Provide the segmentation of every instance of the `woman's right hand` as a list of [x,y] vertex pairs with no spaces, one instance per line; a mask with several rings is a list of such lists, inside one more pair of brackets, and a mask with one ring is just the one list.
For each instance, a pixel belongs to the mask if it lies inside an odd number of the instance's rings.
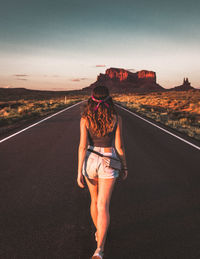
[[78,173],[77,180],[78,186],[82,188],[84,188],[85,187],[84,182],[84,178],[82,174],[83,173]]

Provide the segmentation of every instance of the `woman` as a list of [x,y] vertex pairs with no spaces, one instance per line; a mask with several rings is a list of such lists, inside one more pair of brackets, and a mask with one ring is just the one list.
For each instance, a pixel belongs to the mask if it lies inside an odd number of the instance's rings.
[[[126,163],[125,153],[122,135],[122,120],[115,110],[115,106],[110,95],[107,87],[103,86],[98,86],[93,89],[91,98],[89,98],[81,117],[80,122],[80,141],[78,153],[78,171],[77,182],[80,187],[84,189],[84,177],[87,184],[91,198],[91,203],[90,210],[92,219],[96,229],[95,237],[97,242],[97,248],[92,258],[103,258],[104,247],[108,228],[110,221],[109,208],[110,200],[115,181],[119,175],[118,171],[107,167],[103,161],[102,157],[92,152],[87,150],[88,148],[108,156],[121,159],[123,167],[122,179],[126,178],[128,174]],[[116,151],[114,148],[115,145]]]

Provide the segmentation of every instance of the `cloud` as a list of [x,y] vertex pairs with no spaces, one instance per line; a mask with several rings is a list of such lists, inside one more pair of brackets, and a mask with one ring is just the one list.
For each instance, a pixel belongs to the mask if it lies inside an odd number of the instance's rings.
[[88,80],[88,78],[75,78],[73,79],[70,80],[74,82],[79,82],[84,80]]
[[27,77],[29,75],[25,74],[16,74],[13,76],[20,77]]
[[106,67],[105,63],[104,65],[99,64],[101,65],[97,65],[94,67]]
[[76,82],[82,81],[78,78],[76,79],[71,79],[71,81]]
[[50,75],[44,74],[40,76],[42,77],[46,77],[53,78],[51,77],[56,78],[61,77],[61,76],[56,74]]
[[23,78],[17,78],[17,80],[21,80],[26,81],[29,79]]
[[12,86],[10,85],[5,85],[7,86],[2,86],[2,88],[12,88]]
[[131,72],[136,72],[137,70],[133,68],[129,69],[126,69]]

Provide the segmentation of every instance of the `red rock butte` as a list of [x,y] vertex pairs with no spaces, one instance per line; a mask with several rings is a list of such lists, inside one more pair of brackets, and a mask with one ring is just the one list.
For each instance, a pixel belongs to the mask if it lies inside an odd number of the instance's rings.
[[[111,79],[120,79],[118,80],[123,81],[127,79],[129,78],[127,77],[133,77],[137,76],[138,79],[146,79],[150,78],[156,81],[156,73],[152,71],[143,70],[139,71],[136,73],[131,72],[127,70],[120,68],[111,68],[107,69],[105,74]],[[101,73],[100,76],[102,75]]]
[[105,71],[105,74],[101,73],[97,76],[97,80],[88,87],[83,88],[83,90],[89,90],[99,85],[104,85],[108,87],[111,91],[140,91],[138,92],[145,91],[163,90],[163,87],[156,83],[156,73],[152,71],[144,70],[139,71],[135,73],[125,69],[121,68],[115,68],[111,67]]
[[156,78],[156,73],[152,71],[149,71],[144,70],[137,72],[138,76],[138,78]]
[[111,68],[106,70],[106,76],[107,74],[109,78],[114,79],[112,78],[117,78],[121,81],[125,80],[127,79],[129,74],[127,73],[129,72],[124,69],[115,69]]

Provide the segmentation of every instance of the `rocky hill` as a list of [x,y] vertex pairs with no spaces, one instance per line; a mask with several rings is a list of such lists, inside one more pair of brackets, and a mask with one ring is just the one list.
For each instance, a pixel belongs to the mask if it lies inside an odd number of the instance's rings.
[[169,90],[182,91],[190,90],[195,89],[195,88],[191,86],[191,84],[188,79],[188,78],[185,79],[184,77],[183,84],[169,89]]
[[95,87],[99,85],[104,85],[108,87],[111,92],[125,92],[123,91],[132,92],[140,92],[153,91],[157,91],[164,90],[164,88],[160,86],[160,85],[156,83],[156,73],[152,71],[142,70],[134,73],[129,71],[122,68],[110,68],[106,70],[105,74],[100,73],[97,78],[96,82],[93,83],[88,87],[83,88],[82,90],[90,90]]
[[17,100],[22,99],[27,100],[34,99],[32,100],[38,99],[42,100],[43,99],[48,99],[62,96],[67,95],[84,94],[84,92],[80,90],[61,91],[57,91],[39,90],[35,90],[23,88],[0,88],[0,101],[4,101]]

